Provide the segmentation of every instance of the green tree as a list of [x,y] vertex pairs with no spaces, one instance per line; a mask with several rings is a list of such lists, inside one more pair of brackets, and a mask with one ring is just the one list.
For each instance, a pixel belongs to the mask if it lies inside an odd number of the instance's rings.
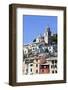
[[53,43],[54,42],[57,43],[57,34],[56,34],[54,35],[53,35],[51,39]]

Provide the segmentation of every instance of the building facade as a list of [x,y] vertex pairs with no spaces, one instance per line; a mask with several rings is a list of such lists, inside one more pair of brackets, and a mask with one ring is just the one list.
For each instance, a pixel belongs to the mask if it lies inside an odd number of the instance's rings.
[[23,74],[26,75],[41,74],[55,74],[53,73],[57,74],[58,73],[57,66],[58,68],[57,63],[58,63],[57,60],[57,43],[52,42],[54,43],[52,44],[51,36],[51,32],[50,27],[47,27],[45,33],[44,31],[44,35],[40,35],[36,38],[35,42],[31,43],[33,44],[28,45],[24,45],[23,52],[23,57],[24,55],[23,62]]

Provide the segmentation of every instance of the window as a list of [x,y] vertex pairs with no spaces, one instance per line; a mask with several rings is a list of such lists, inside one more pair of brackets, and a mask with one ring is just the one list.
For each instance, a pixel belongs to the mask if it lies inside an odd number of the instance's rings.
[[51,68],[55,68],[55,65],[51,65]]
[[44,72],[44,70],[41,71]]
[[44,51],[48,53],[50,51],[47,49]]
[[38,73],[38,70],[36,70],[36,73]]
[[54,73],[54,70],[51,72]]
[[38,64],[36,64],[36,67],[38,67]]
[[52,60],[52,64],[54,64],[54,60]]
[[33,64],[30,64],[30,66],[33,66]]
[[33,49],[34,51],[34,48]]
[[38,62],[38,59],[36,59],[36,62]]
[[26,72],[28,72],[28,69],[26,69]]
[[53,68],[52,64],[51,67],[52,68]]
[[46,65],[43,67],[48,69],[49,67],[49,65]]
[[32,73],[32,68],[30,70]]
[[55,70],[55,73],[57,73],[57,70]]
[[55,68],[57,68],[57,65],[55,65]]

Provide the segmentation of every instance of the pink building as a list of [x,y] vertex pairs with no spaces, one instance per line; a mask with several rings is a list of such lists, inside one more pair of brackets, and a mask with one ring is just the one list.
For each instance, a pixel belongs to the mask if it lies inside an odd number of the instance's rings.
[[39,73],[42,74],[46,74],[50,73],[49,65],[42,64],[41,66],[40,64],[40,68]]

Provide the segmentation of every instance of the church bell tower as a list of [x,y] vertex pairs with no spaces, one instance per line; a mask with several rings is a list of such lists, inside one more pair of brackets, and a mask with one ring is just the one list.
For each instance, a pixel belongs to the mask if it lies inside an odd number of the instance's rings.
[[50,27],[46,27],[44,34],[44,39],[45,43],[50,44],[51,44],[51,34]]

